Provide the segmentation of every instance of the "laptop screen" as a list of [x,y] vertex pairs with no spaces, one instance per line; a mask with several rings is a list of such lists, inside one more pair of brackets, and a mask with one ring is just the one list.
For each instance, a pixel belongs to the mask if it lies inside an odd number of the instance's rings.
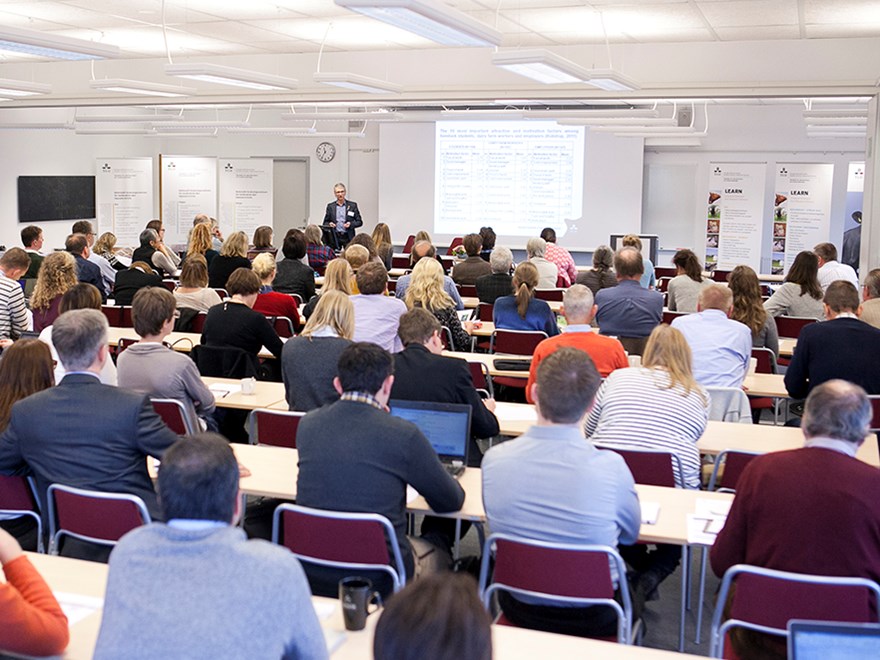
[[390,403],[392,414],[415,424],[427,438],[441,459],[466,461],[470,429],[471,409],[469,405],[393,400]]
[[800,620],[793,620],[788,623],[789,635],[789,649],[788,658],[795,660],[852,660],[872,657],[876,657],[880,646],[880,624],[823,622]]

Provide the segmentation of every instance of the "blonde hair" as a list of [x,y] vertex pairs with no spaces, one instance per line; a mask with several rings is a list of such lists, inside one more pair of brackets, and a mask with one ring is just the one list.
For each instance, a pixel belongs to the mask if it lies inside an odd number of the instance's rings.
[[669,374],[669,390],[679,385],[685,390],[685,396],[694,391],[699,392],[705,403],[705,393],[693,376],[691,349],[681,332],[667,324],[661,324],[654,329],[649,337],[641,361],[643,366],[650,369],[661,369]]
[[377,249],[378,249],[383,245],[392,245],[390,229],[386,223],[378,223],[375,227],[372,233],[372,239]]
[[452,299],[443,289],[444,280],[442,267],[437,260],[423,258],[416,263],[411,275],[411,279],[406,291],[405,301],[408,308],[412,309],[416,306],[422,307],[432,312],[455,307]]
[[113,248],[117,242],[117,237],[111,232],[104,232],[97,240],[93,247],[94,253],[101,254],[111,253]]
[[353,273],[351,266],[347,260],[342,258],[337,258],[330,261],[325,269],[324,282],[321,290],[322,294],[332,291],[339,291],[347,295],[351,295],[352,291],[351,284]]
[[31,308],[35,310],[48,309],[52,301],[57,297],[64,294],[78,283],[78,275],[76,262],[73,255],[65,251],[49,254],[43,261],[38,272],[37,281],[31,299]]
[[189,244],[187,250],[187,257],[191,254],[199,254],[204,255],[207,250],[212,248],[212,242],[210,230],[210,226],[203,221],[193,227],[190,236]]
[[203,254],[196,253],[194,254],[188,254],[182,266],[180,278],[180,286],[187,288],[204,288],[208,286],[209,279],[206,259]]
[[421,241],[425,241],[432,244],[432,240],[430,235],[427,231],[421,230],[415,234],[414,239],[414,245]]
[[370,260],[370,252],[365,246],[358,244],[350,244],[345,250],[343,254],[344,258],[349,262],[353,270],[357,270]]
[[622,246],[627,247],[633,247],[640,251],[642,250],[642,242],[638,235],[634,234],[625,234],[621,240]]
[[310,224],[305,228],[304,233],[307,244],[322,246],[322,231],[320,227],[314,224]]
[[516,269],[514,273],[513,280],[518,314],[522,318],[526,317],[529,304],[534,295],[534,291],[538,284],[539,278],[539,274],[536,266],[529,262],[522,262]]
[[244,232],[238,231],[228,235],[221,248],[220,256],[229,257],[246,257],[248,248],[248,237]]
[[263,280],[267,278],[278,269],[276,267],[275,257],[269,253],[261,253],[255,257],[252,263],[252,270]]
[[324,327],[330,327],[336,332],[338,336],[347,339],[351,339],[354,332],[354,308],[347,294],[336,290],[331,290],[322,293],[315,308],[301,333],[302,336],[311,338],[315,332]]

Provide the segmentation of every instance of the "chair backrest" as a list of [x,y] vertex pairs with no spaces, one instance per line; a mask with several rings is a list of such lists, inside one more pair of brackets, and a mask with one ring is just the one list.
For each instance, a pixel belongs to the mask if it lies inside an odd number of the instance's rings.
[[278,316],[270,318],[272,325],[277,335],[281,338],[289,338],[294,336],[295,334],[293,323],[291,319],[285,316]]
[[406,240],[403,250],[403,253],[409,254],[411,251],[415,241],[415,235],[409,235]]
[[121,314],[120,327],[129,328],[133,328],[132,310],[131,306],[121,306]]
[[561,288],[553,288],[551,289],[535,289],[535,298],[547,301],[562,301],[565,289]]
[[474,386],[479,391],[485,391],[489,398],[494,398],[494,390],[492,380],[487,366],[485,363],[477,361],[468,361],[468,365]]
[[682,469],[681,462],[678,456],[670,452],[629,449],[597,444],[599,448],[616,452],[622,456],[637,484],[670,487],[683,487]]
[[709,420],[718,421],[752,423],[750,403],[746,394],[741,388],[717,387],[706,387],[710,399]]
[[16,517],[25,516],[34,520],[37,527],[37,535],[38,551],[43,552],[42,523],[39,506],[32,478],[21,476],[10,476],[0,475],[0,517]]
[[165,288],[172,292],[177,288],[178,284],[177,280],[169,279],[163,279],[162,284]]
[[[719,490],[731,492],[735,491],[740,476],[749,462],[761,453],[757,452],[750,452],[738,450],[723,450],[716,458],[708,486],[709,491]],[[720,470],[721,476],[717,476]]]
[[396,291],[397,280],[395,279],[389,279],[387,283],[387,289],[389,293],[395,293]]
[[[739,564],[728,569],[723,578],[712,622],[710,657],[721,657],[724,637],[733,627],[743,627],[774,635],[787,636],[787,622],[792,619],[851,622],[878,622],[877,605],[880,600],[880,586],[866,578],[817,576],[780,571]],[[731,588],[735,583],[736,587],[727,621],[721,621]]]
[[452,240],[447,250],[446,255],[451,255],[454,253],[454,249],[459,245],[463,244],[463,237],[456,237],[452,239]]
[[189,331],[197,333],[201,333],[203,331],[207,315],[207,312],[198,312],[192,319]]
[[139,340],[134,338],[120,338],[117,343],[116,352],[117,356],[129,347],[139,342]]
[[779,337],[798,338],[801,330],[805,326],[818,321],[814,318],[787,316],[776,316],[774,320],[776,324]]
[[122,327],[122,307],[111,305],[102,305],[101,310],[107,319],[110,327]]
[[519,355],[532,355],[535,349],[540,342],[547,338],[547,333],[540,331],[524,331],[516,330],[496,329],[491,336],[490,345],[490,353],[505,353]]
[[719,270],[717,269],[712,272],[712,279],[716,282],[720,282],[724,283],[728,281],[728,277],[732,271],[730,270]]
[[777,366],[775,354],[768,348],[760,347],[762,348],[752,347],[752,357],[757,360],[756,373],[774,374],[777,373]]
[[151,522],[150,516],[142,499],[134,495],[93,491],[70,487],[59,484],[51,484],[47,491],[50,532],[50,552],[58,554],[59,546],[58,540],[64,536],[71,536],[86,541],[103,545],[113,545],[125,534],[132,529]]
[[[629,644],[632,619],[632,609],[629,590],[625,588],[620,590],[623,606],[614,600],[615,590],[610,567],[613,563],[621,580],[626,580],[626,570],[622,559],[615,549],[600,545],[577,545],[552,543],[503,534],[493,534],[486,539],[483,551],[479,583],[484,605],[488,610],[495,591],[507,591],[515,594],[547,597],[553,600],[573,605],[609,605],[618,613],[618,642]],[[495,561],[490,583],[489,570],[493,547]]]
[[672,278],[670,277],[660,277],[657,281],[657,290],[664,293],[667,292],[669,283]]
[[869,395],[868,398],[872,407],[872,420],[870,426],[870,431],[876,431],[880,430],[880,395]]
[[671,324],[673,320],[679,317],[687,314],[687,312],[681,312],[665,310],[662,313],[662,323]]
[[221,300],[222,300],[228,297],[228,293],[226,289],[224,288],[215,288],[214,290],[216,291]]
[[406,269],[410,267],[410,258],[406,256],[392,256],[392,268]]
[[675,267],[662,267],[656,266],[654,270],[656,279],[665,278],[672,278],[676,276],[677,270]]
[[231,378],[238,378],[255,377],[257,373],[256,357],[240,348],[224,346],[209,346],[202,344],[194,346],[191,353],[202,376],[209,376]]
[[181,436],[190,435],[194,435],[199,427],[197,421],[193,419],[187,407],[179,400],[163,398],[151,398],[152,407],[170,429],[176,434]]
[[[386,517],[377,514],[341,512],[313,509],[293,504],[281,504],[274,510],[272,538],[273,543],[280,544],[290,549],[300,561],[329,567],[352,570],[352,575],[357,575],[357,571],[374,570],[388,573],[397,592],[406,582],[406,573],[394,529]],[[389,546],[392,550],[394,564],[388,551]]]
[[259,444],[292,448],[296,448],[296,437],[299,423],[305,413],[301,412],[264,409],[256,409],[251,411],[248,420],[249,436],[251,444]]
[[476,286],[471,284],[461,284],[457,286],[459,292],[462,297],[477,297]]
[[493,320],[494,304],[490,303],[479,302],[477,309],[477,320],[484,322],[492,322]]

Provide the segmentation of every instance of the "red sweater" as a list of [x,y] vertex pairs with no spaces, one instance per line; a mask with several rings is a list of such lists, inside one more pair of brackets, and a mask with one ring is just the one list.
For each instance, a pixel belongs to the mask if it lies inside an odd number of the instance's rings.
[[23,555],[2,566],[8,583],[0,585],[0,649],[9,652],[26,655],[44,656],[60,654],[67,646],[69,639],[67,619],[48,586],[27,558]]
[[288,318],[292,321],[295,332],[299,332],[301,326],[299,313],[297,304],[294,298],[290,295],[274,291],[259,294],[257,300],[254,305],[253,309],[267,316],[283,316]]

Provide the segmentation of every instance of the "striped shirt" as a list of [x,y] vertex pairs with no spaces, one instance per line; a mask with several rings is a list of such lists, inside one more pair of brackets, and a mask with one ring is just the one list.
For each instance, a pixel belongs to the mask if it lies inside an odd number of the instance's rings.
[[19,283],[4,276],[0,272],[0,337],[15,339],[23,332],[28,330],[28,317],[22,288]]
[[[669,389],[669,375],[662,369],[635,368],[619,369],[611,373],[600,388],[585,425],[586,434],[594,443],[627,449],[665,451],[678,455],[684,474],[683,482],[686,488],[700,488],[700,456],[696,444],[706,428],[708,416],[708,394],[702,389],[688,393],[679,385]],[[676,478],[682,480],[676,465]]]

